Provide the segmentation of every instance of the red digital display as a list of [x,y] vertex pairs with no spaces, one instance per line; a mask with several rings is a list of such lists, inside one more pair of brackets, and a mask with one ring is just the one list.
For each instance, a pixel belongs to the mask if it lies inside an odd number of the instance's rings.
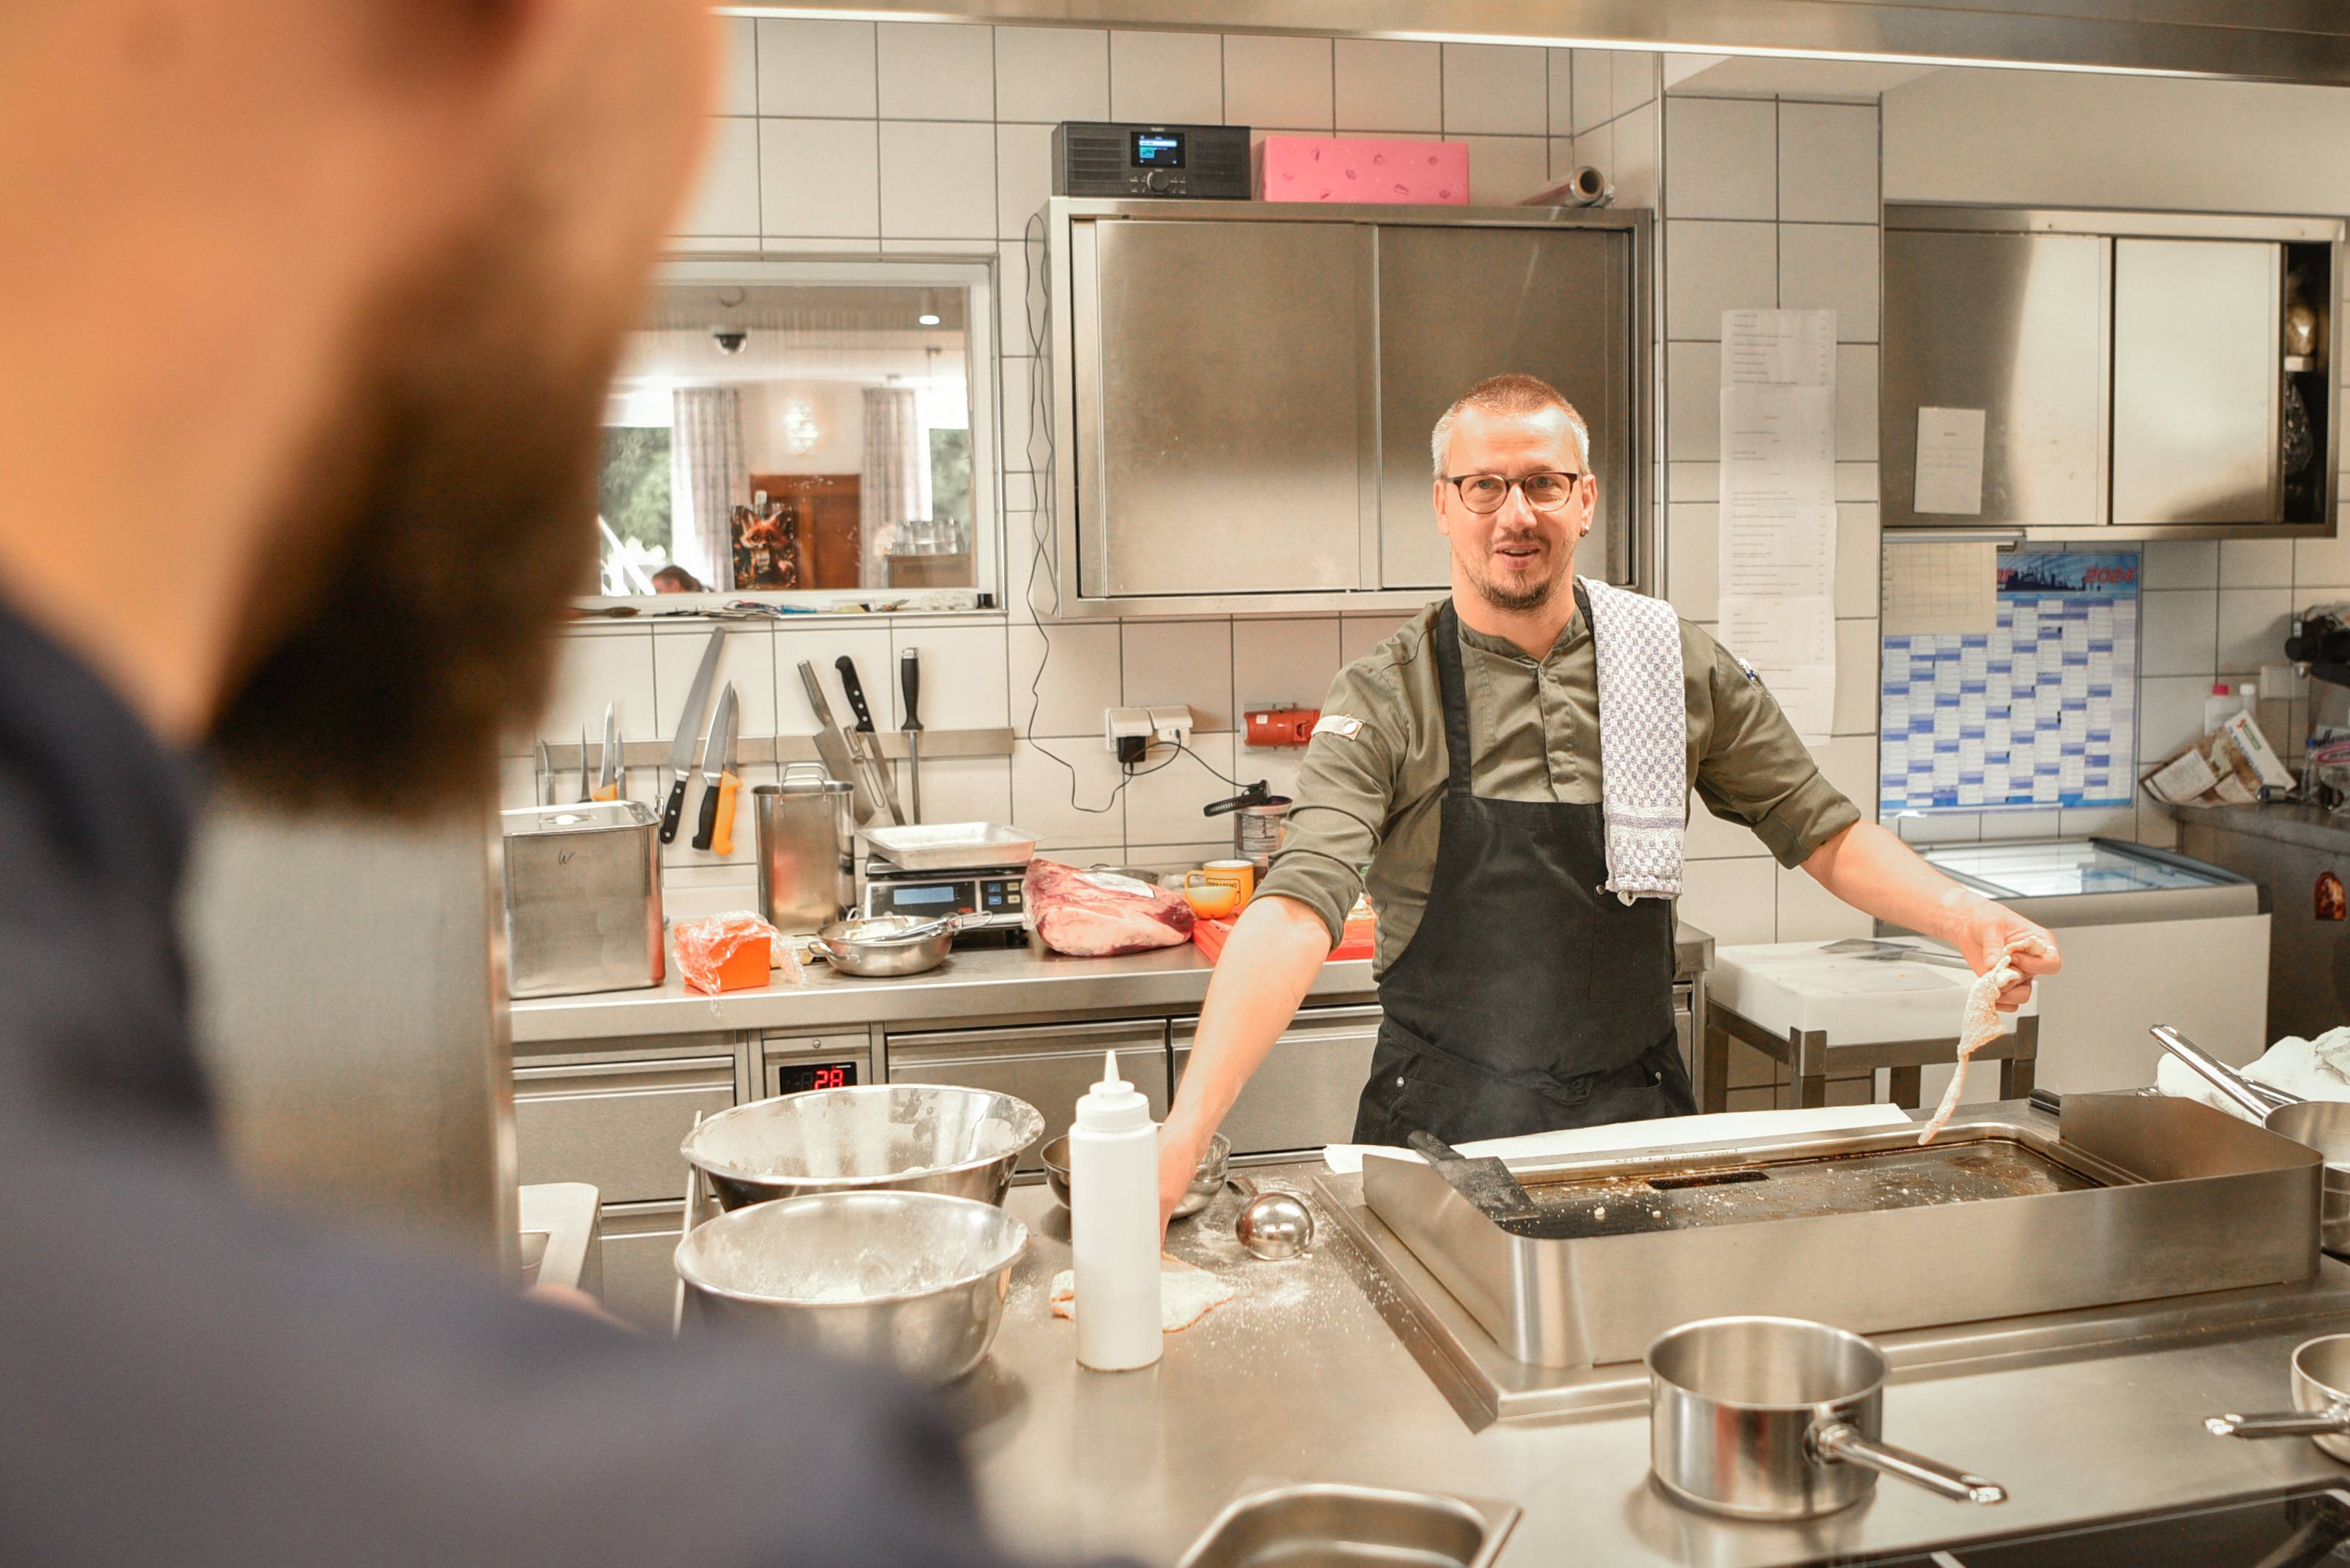
[[854,1086],[858,1084],[858,1065],[854,1063],[817,1063],[814,1064],[784,1064],[777,1068],[776,1093],[783,1094]]

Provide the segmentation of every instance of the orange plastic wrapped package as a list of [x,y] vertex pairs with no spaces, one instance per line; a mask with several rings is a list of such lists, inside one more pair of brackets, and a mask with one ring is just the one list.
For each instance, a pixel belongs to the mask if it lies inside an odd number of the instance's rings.
[[779,940],[775,928],[754,912],[742,910],[678,923],[674,929],[678,965],[688,988],[708,993],[767,986],[778,970],[785,984],[805,984],[805,973],[789,947]]

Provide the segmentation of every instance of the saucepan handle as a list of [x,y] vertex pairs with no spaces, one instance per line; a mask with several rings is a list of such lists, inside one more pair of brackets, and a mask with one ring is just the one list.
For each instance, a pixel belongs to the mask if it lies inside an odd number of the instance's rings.
[[1920,1487],[1955,1501],[1989,1505],[2006,1501],[2007,1490],[1997,1482],[1948,1467],[1918,1454],[1868,1438],[1848,1421],[1834,1420],[1814,1428],[1810,1445],[1818,1459],[1856,1465]]
[[2324,1412],[2280,1412],[2248,1415],[2227,1414],[2206,1418],[2206,1428],[2214,1435],[2251,1439],[2324,1436],[2350,1433],[2350,1406],[2336,1404]]
[[2216,1089],[2256,1121],[2262,1121],[2273,1106],[2256,1092],[2232,1069],[2214,1059],[2170,1025],[2155,1024],[2149,1031],[2155,1040],[2166,1050],[2207,1080]]

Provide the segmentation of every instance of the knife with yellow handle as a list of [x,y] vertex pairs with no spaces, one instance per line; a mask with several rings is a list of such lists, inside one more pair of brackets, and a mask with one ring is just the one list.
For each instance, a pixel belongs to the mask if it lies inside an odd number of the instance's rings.
[[596,784],[591,793],[594,801],[610,802],[619,799],[622,777],[620,744],[616,702],[608,702]]
[[732,805],[725,782],[733,776],[727,763],[737,705],[735,691],[730,680],[721,690],[709,731],[702,770],[702,789],[697,830],[691,842],[693,849],[712,850],[723,803]]
[[733,846],[733,835],[741,781],[735,768],[734,748],[739,722],[737,711],[731,705],[726,711],[726,742],[723,769],[721,774],[716,819],[712,834],[712,851],[722,857],[731,856]]

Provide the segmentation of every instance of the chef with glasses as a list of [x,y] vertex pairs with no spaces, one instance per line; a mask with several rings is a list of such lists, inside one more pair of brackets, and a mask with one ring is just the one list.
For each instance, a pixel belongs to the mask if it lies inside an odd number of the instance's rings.
[[[1689,792],[1853,908],[1951,944],[1981,972],[2040,928],[1937,873],[1831,785],[1754,671],[1665,603],[1575,575],[1576,547],[1594,524],[1599,491],[1585,421],[1560,392],[1531,376],[1507,374],[1469,388],[1432,430],[1434,524],[1450,543],[1451,592],[1336,676],[1309,741],[1282,846],[1219,959],[1189,1064],[1161,1134],[1161,1220],[1182,1192],[1218,1125],[1289,1022],[1364,890],[1378,914],[1375,968],[1384,1017],[1353,1140],[1398,1145],[1420,1129],[1451,1143],[1690,1113],[1696,1108],[1671,1018],[1675,917]],[[2012,1008],[2057,963],[2052,940],[2000,998]]]

